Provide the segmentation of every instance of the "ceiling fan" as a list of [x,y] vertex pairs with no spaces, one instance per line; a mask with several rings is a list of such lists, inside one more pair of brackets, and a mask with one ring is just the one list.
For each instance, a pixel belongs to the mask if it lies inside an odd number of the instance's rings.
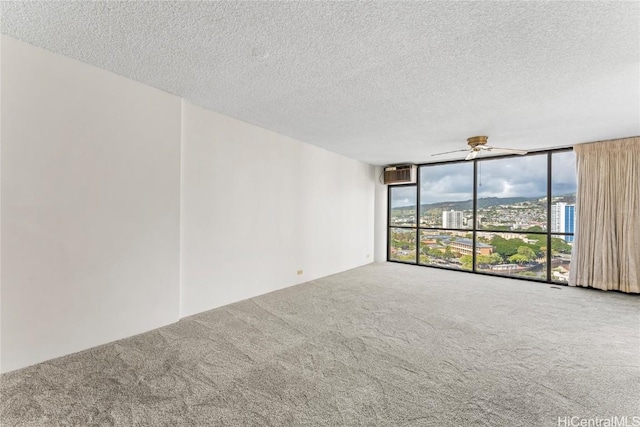
[[434,156],[467,151],[469,152],[465,159],[466,160],[471,160],[477,157],[477,156],[482,150],[491,152],[500,153],[522,155],[527,154],[529,151],[514,149],[493,147],[486,145],[488,137],[486,136],[475,136],[467,139],[467,143],[470,147],[469,149],[455,150],[454,151],[432,154]]

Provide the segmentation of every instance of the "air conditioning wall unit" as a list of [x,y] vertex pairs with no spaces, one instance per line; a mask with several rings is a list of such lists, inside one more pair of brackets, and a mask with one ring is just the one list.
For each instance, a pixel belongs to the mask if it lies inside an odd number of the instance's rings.
[[384,168],[383,177],[383,183],[390,185],[398,184],[415,183],[417,176],[417,166],[412,164],[405,164],[401,165],[396,165],[388,166]]

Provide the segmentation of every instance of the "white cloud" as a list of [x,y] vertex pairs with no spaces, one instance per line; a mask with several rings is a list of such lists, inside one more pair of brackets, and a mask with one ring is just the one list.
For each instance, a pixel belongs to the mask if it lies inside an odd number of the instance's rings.
[[[518,157],[488,159],[477,162],[478,176],[478,197],[545,197],[547,190],[547,153],[538,155]],[[461,162],[422,166],[420,170],[421,194],[421,203],[425,204],[449,201],[465,201],[473,198],[473,162]],[[575,155],[572,151],[553,153],[552,194],[558,195],[576,192],[575,163]],[[415,187],[394,187],[392,191],[392,207],[416,205]]]

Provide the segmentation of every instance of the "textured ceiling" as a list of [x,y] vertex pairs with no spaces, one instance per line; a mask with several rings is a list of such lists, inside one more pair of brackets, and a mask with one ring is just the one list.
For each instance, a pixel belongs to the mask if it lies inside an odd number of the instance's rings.
[[640,134],[640,2],[277,2],[6,2],[1,3],[3,33],[60,54],[65,55],[181,96],[193,103],[356,159],[375,164],[431,161],[465,157],[454,155],[430,158],[433,153],[465,148],[466,137],[486,133],[492,145],[516,148],[537,149]]

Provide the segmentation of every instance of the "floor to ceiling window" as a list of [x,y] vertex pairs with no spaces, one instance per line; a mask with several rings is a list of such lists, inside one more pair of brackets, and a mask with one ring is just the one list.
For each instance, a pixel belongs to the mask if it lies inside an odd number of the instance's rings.
[[575,155],[574,151],[552,152],[551,174],[551,191],[550,222],[549,228],[551,233],[550,239],[551,251],[551,280],[564,283],[568,282],[575,227],[576,215],[575,207],[577,182],[576,174]]
[[573,151],[567,149],[532,153],[524,156],[493,157],[471,161],[459,161],[420,165],[417,184],[389,186],[389,235],[388,260],[488,274],[503,275],[534,280],[563,283],[568,279],[575,222],[575,193],[576,189],[575,158]]
[[464,263],[464,254],[472,254],[473,248],[472,240],[473,236],[473,162],[443,164],[433,167],[420,167],[419,172],[420,202],[420,235],[419,241],[420,255],[419,264],[442,266],[453,268],[470,270],[472,265]]
[[415,262],[416,256],[416,234],[417,216],[416,212],[417,198],[415,185],[408,186],[398,186],[390,187],[391,196],[390,201],[391,201],[389,219],[389,259],[392,260],[408,262]]

